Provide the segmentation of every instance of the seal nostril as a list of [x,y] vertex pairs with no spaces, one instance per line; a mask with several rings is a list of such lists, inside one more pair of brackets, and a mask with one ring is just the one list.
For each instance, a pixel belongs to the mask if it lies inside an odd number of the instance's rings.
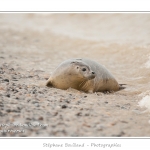
[[95,72],[92,72],[92,74],[95,74]]

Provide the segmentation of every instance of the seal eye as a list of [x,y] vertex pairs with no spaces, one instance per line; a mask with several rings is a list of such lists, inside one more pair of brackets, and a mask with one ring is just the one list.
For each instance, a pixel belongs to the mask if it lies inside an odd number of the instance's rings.
[[86,71],[86,68],[83,68],[82,71]]

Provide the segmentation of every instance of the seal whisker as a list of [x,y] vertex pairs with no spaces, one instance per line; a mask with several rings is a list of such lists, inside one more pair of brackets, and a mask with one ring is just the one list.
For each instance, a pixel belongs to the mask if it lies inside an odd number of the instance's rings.
[[85,86],[87,81],[86,81],[82,84],[84,84],[83,87]]
[[79,86],[79,87],[83,85],[86,81],[87,80],[83,80]]
[[84,81],[83,81],[79,84],[79,88],[81,86]]
[[86,89],[88,87],[89,83],[87,81],[86,83],[83,87]]

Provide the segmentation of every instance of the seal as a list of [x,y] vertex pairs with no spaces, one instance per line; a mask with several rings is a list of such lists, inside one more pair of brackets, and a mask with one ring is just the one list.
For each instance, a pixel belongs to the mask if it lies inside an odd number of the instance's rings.
[[72,88],[86,92],[92,93],[95,92],[114,91],[118,91],[120,88],[120,86],[116,80],[110,72],[102,65],[92,60],[85,58],[80,59],[74,58],[76,59],[70,59],[63,62],[54,70],[49,78],[46,83],[46,86],[51,87],[53,87],[65,90],[69,88]]

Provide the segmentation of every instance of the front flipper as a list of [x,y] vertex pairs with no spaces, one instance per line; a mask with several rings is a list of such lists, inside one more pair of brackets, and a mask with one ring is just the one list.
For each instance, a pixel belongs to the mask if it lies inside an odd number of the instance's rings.
[[88,89],[88,93],[92,94],[93,92],[94,91],[90,89],[89,91]]
[[51,78],[49,78],[46,83],[46,86],[51,87],[52,86],[52,82]]

